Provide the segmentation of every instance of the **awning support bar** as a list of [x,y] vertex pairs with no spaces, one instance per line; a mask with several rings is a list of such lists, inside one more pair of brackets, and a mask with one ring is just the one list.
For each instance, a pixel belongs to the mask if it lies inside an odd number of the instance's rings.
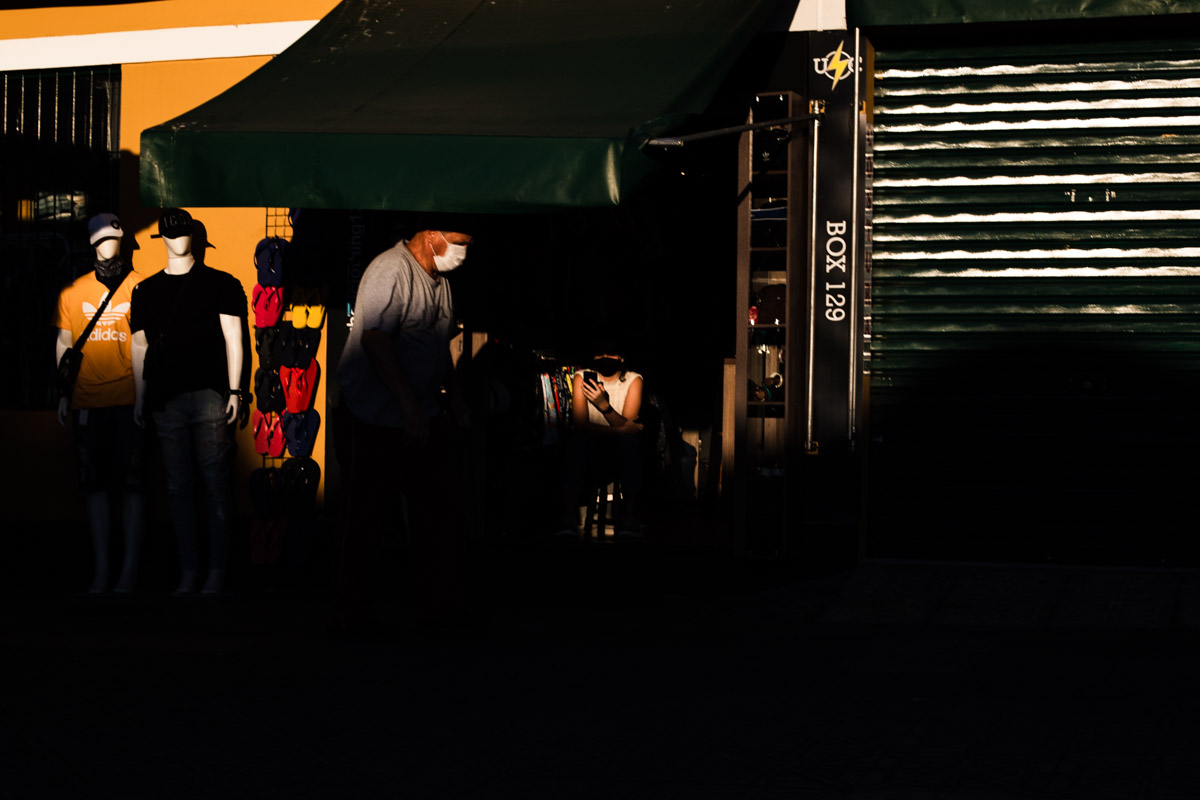
[[823,114],[806,114],[782,119],[729,127],[675,137],[661,137],[648,140],[647,145],[670,147],[680,147],[689,142],[697,141],[759,129],[789,125],[793,123],[812,120],[821,118]]

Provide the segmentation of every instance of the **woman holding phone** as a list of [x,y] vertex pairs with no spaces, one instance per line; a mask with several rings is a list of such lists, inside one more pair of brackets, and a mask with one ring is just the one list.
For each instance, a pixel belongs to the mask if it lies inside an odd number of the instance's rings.
[[573,432],[568,442],[563,473],[563,512],[557,535],[565,536],[578,535],[578,510],[583,490],[612,475],[620,481],[623,503],[616,516],[617,536],[640,536],[640,524],[636,517],[636,505],[642,482],[640,444],[637,435],[644,427],[637,421],[642,401],[643,378],[640,374],[626,369],[623,356],[611,348],[605,348],[594,356],[588,369],[576,371],[574,376],[571,415]]

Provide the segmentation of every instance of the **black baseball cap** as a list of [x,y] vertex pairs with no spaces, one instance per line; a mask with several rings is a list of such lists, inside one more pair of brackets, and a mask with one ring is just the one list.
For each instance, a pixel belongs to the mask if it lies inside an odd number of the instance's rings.
[[177,208],[170,208],[162,211],[158,224],[158,233],[151,235],[151,238],[167,238],[172,239],[184,236],[191,236],[194,232],[192,215],[185,210]]

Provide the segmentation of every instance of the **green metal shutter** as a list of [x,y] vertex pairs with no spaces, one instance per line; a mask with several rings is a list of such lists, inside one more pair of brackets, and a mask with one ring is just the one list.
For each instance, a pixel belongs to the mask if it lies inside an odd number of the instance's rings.
[[1196,525],[1191,504],[1200,376],[1200,42],[1156,42],[1096,45],[978,47],[967,50],[880,51],[876,53],[870,351],[871,455],[869,511],[876,551],[896,555],[961,555],[1086,558],[1123,553],[1169,558],[1189,548]]

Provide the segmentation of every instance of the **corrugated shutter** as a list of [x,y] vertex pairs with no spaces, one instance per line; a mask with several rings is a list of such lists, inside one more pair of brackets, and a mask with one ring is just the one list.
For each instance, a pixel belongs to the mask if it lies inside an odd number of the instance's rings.
[[1197,525],[1191,503],[1200,377],[1200,42],[1152,42],[1120,46],[1016,46],[963,50],[881,51],[876,54],[871,359],[871,521],[878,550],[904,555],[1091,556],[1120,552],[1175,554],[1189,547]]

